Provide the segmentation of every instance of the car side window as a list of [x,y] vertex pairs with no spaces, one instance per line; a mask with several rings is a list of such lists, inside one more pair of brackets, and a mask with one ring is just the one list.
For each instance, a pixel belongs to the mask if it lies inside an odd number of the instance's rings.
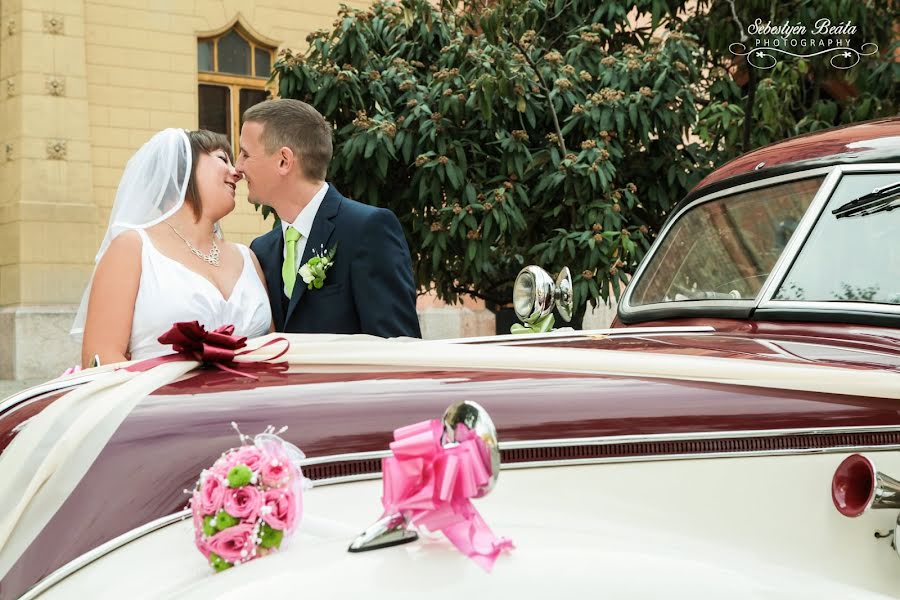
[[667,233],[634,287],[631,304],[636,306],[661,303],[700,300],[749,300],[756,297],[821,185],[823,177],[816,177],[759,188],[698,204],[678,219]]
[[837,218],[832,211],[850,201],[870,193],[875,189],[900,181],[900,172],[871,174],[848,174],[843,176],[773,299],[792,301],[843,301],[900,304],[900,210],[876,212],[872,214]]

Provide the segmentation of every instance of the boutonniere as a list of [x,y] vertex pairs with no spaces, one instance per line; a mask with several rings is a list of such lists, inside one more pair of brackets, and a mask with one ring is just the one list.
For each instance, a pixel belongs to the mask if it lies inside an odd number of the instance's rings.
[[326,251],[323,245],[318,251],[314,250],[314,256],[306,263],[299,268],[298,272],[309,290],[314,288],[318,289],[323,286],[327,272],[333,265],[337,249],[337,243],[332,248]]

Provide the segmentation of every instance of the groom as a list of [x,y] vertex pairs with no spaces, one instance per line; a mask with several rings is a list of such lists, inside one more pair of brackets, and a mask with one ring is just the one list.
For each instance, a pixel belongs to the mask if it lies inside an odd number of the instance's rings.
[[415,306],[416,296],[409,251],[398,219],[390,210],[365,205],[342,196],[331,184],[324,182],[332,154],[332,127],[312,106],[297,100],[281,99],[258,103],[244,112],[236,169],[247,182],[250,201],[273,207],[282,225],[254,240],[251,245],[264,271],[276,331],[296,333],[362,333],[385,337],[421,337]]

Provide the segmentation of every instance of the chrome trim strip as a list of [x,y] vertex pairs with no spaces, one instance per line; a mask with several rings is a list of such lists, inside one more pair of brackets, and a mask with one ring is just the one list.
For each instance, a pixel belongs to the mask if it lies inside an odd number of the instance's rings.
[[564,338],[583,338],[593,335],[624,336],[644,334],[668,334],[710,332],[716,331],[712,326],[698,326],[646,327],[612,328],[587,330],[559,329],[544,333],[523,335],[524,334],[507,334],[462,338],[457,338],[438,340],[429,340],[437,343],[450,344],[464,344],[476,342],[502,342],[511,341],[515,342]]
[[136,539],[180,520],[190,518],[190,509],[185,510],[162,517],[127,532],[81,555],[53,572],[33,586],[24,594],[18,600],[30,600],[38,596],[60,581],[87,565]]
[[[641,441],[674,441],[698,439],[752,437],[779,437],[787,435],[883,432],[900,430],[900,426],[860,426],[860,427],[764,430],[729,432],[708,432],[677,434],[655,434],[563,439],[529,440],[500,443],[501,449],[515,449],[583,445],[608,445]],[[881,446],[836,446],[824,448],[702,453],[692,454],[652,455],[579,459],[561,459],[501,464],[501,470],[508,470],[544,467],[557,467],[620,463],[699,459],[802,455],[847,452],[871,452],[900,450],[900,445],[885,445]],[[183,519],[190,518],[190,508],[163,517],[131,530],[85,553],[53,572],[29,589],[19,600],[32,600],[68,576],[109,553],[145,535]],[[373,451],[316,457],[304,460],[302,464],[306,465],[378,458],[389,455],[391,451]],[[375,472],[313,481],[313,487],[318,487],[378,479],[383,475],[379,472]]]
[[341,454],[307,458],[303,459],[300,463],[301,468],[314,465],[352,461],[357,461],[377,459],[381,459],[389,456],[393,453],[389,450],[383,450],[379,451],[374,451],[353,453]]
[[28,388],[13,394],[0,402],[0,414],[5,413],[8,409],[12,408],[21,403],[44,394],[87,383],[98,377],[102,373],[90,373],[92,374],[71,377],[64,379],[54,379]]
[[332,485],[356,482],[377,479],[381,479],[382,474],[380,471],[369,473],[345,476],[323,479],[313,481],[313,488]]
[[[788,311],[798,311],[804,309],[824,312],[855,313],[879,313],[900,315],[900,305],[867,302],[825,301],[804,301],[770,300],[760,304],[758,308],[763,310],[772,309],[782,309]],[[774,286],[772,293],[774,294],[774,289],[779,286]]]
[[[722,197],[729,196],[760,188],[767,187],[791,181],[811,178],[823,175],[827,175],[816,195],[818,195],[828,182],[829,174],[837,167],[833,166],[826,166],[762,179],[717,191],[713,193],[699,197],[685,206],[668,221],[644,257],[626,289],[620,304],[620,310],[624,313],[630,315],[638,315],[652,308],[658,309],[661,304],[644,305],[637,307],[631,305],[631,299],[635,281],[639,280],[652,258],[658,250],[662,242],[676,222],[687,212],[699,205]],[[717,308],[730,306],[745,307],[747,300],[739,304],[722,300],[716,303]],[[679,307],[674,303],[665,303],[664,306]],[[782,258],[789,249],[790,243],[782,253]],[[804,221],[810,213],[809,208],[804,216]]]
[[782,429],[726,431],[717,432],[711,431],[699,432],[608,436],[599,436],[584,438],[564,438],[500,442],[500,450],[517,450],[521,449],[595,445],[609,445],[623,443],[662,442],[694,441],[699,440],[783,437],[794,435],[824,435],[866,433],[879,433],[900,431],[900,425],[886,425],[882,426],[870,426],[807,428],[788,428]]
[[[797,228],[785,247],[765,281],[756,298],[757,307],[763,299],[774,293],[784,275],[793,263],[827,203],[841,179],[841,169],[839,165],[833,169],[825,179],[804,214]],[[776,286],[775,281],[779,282]]]
[[846,452],[863,452],[894,451],[900,449],[900,444],[877,446],[837,446],[824,448],[806,449],[794,449],[751,451],[689,454],[653,455],[580,459],[562,459],[550,461],[540,461],[511,463],[502,465],[504,470],[523,469],[541,467],[574,466],[597,464],[678,460],[718,458],[747,458],[767,456],[781,456],[819,454]]
[[700,309],[706,308],[715,309],[727,308],[740,309],[752,309],[755,305],[756,299],[744,298],[746,299],[727,299],[713,300],[709,299],[695,300],[682,300],[666,302],[658,302],[650,304],[645,304],[633,310],[630,314],[638,314],[634,311],[648,312],[652,310],[663,310],[671,308],[676,308],[681,309],[685,308]]

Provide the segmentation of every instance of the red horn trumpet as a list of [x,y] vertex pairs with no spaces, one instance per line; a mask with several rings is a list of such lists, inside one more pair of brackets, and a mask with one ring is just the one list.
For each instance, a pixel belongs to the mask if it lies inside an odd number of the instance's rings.
[[900,482],[876,470],[871,460],[861,454],[853,454],[844,459],[837,468],[832,479],[832,500],[837,510],[843,515],[849,517],[857,517],[870,508],[900,508]]

